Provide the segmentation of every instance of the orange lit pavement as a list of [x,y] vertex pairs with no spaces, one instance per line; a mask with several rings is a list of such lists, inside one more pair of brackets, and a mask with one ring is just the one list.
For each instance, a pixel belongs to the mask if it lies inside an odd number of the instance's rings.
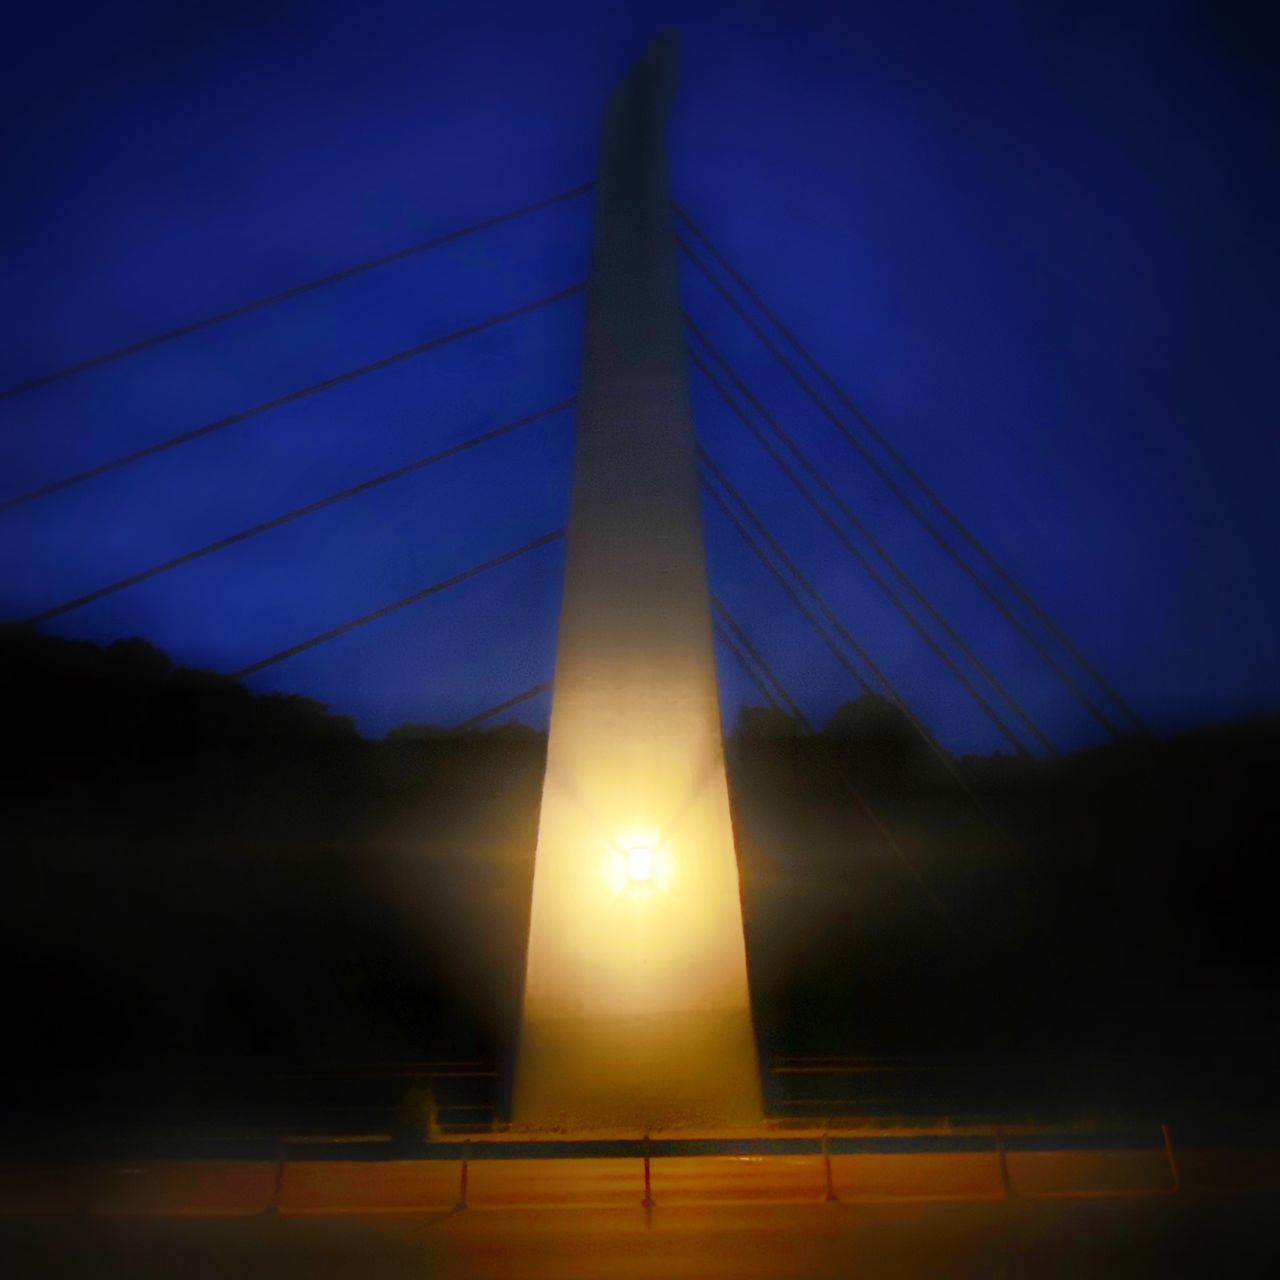
[[654,1209],[522,1210],[378,1216],[127,1217],[31,1218],[0,1220],[0,1265],[14,1277],[91,1277],[95,1280],[204,1280],[215,1277],[239,1280],[380,1280],[384,1277],[556,1280],[722,1280],[874,1280],[879,1277],[1032,1277],[1036,1280],[1265,1275],[1280,1198],[1180,1196],[1172,1197],[836,1204],[673,1205]]
[[1265,1274],[1256,1267],[1280,1220],[1280,1162],[1273,1150],[1187,1148],[1171,1163],[1167,1149],[907,1151],[891,1153],[798,1150],[751,1155],[656,1155],[649,1161],[651,1209],[644,1209],[644,1161],[634,1155],[506,1159],[514,1144],[481,1140],[432,1159],[116,1160],[71,1168],[31,1164],[0,1167],[0,1274],[24,1277],[231,1278],[426,1277],[607,1277],[770,1278],[877,1276],[1116,1277]]

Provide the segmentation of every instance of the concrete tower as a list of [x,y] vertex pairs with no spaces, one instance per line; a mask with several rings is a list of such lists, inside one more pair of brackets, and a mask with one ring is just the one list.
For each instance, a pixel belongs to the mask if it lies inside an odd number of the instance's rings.
[[528,1127],[621,1128],[750,1122],[762,1114],[748,991],[738,877],[727,795],[664,144],[667,114],[675,77],[675,45],[667,38],[655,44],[614,93],[607,108],[598,181],[564,593],[536,862],[515,1099],[515,1121]]

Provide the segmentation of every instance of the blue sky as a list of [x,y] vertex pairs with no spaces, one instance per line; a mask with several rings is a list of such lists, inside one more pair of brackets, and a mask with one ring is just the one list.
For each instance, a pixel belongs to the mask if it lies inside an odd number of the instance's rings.
[[[1275,709],[1280,450],[1274,373],[1280,269],[1274,42],[1258,7],[1244,4],[498,4],[30,5],[10,32],[1,82],[7,197],[0,212],[0,276],[6,301],[1,386],[578,184],[593,176],[601,107],[610,88],[658,29],[677,29],[684,62],[670,145],[674,192],[886,433],[1158,730]],[[15,619],[574,393],[583,315],[578,299],[1,516],[4,614]],[[581,280],[589,254],[590,200],[582,200],[0,405],[0,496],[7,496]],[[102,641],[142,634],[185,663],[229,671],[558,526],[566,519],[573,418],[567,415],[58,619],[50,631]],[[252,687],[310,694],[377,734],[405,720],[453,722],[551,674],[562,552],[554,547],[255,676]],[[950,565],[692,272],[686,302],[853,505],[1062,747],[1099,739],[1080,707]],[[995,750],[997,734],[695,377],[699,433],[931,728],[956,750]],[[711,578],[810,715],[819,721],[856,689],[714,512],[706,513]],[[721,684],[728,718],[753,691],[728,663]],[[545,724],[546,698],[521,714]]]

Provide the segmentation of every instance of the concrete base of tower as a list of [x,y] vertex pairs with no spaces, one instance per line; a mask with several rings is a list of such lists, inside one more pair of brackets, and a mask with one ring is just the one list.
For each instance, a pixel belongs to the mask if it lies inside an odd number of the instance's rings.
[[526,1019],[522,1030],[513,1120],[516,1127],[544,1131],[636,1130],[647,1131],[759,1124],[762,1119],[761,1091],[750,1012],[746,1007],[632,1015]]

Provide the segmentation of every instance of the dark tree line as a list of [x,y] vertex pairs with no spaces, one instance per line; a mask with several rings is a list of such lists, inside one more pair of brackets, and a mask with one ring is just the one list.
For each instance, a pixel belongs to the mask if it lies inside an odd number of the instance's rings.
[[[458,1056],[505,1060],[517,1016],[545,737],[518,725],[467,734],[407,725],[374,742],[309,698],[251,695],[234,680],[178,668],[143,640],[97,647],[12,629],[0,637],[7,754],[0,821],[0,916],[11,1101],[119,1088],[117,1081],[145,1079],[144,1093],[210,1064],[359,1062]],[[995,756],[954,761],[964,787],[927,751],[892,705],[864,696],[811,736],[777,713],[745,711],[727,746],[758,1034],[766,1053],[1035,1055],[1083,1082],[1117,1074],[1164,1082],[1173,1094],[1260,1073],[1277,971],[1268,880],[1278,720],[1234,724],[1163,741],[1132,741],[1042,764]]]

